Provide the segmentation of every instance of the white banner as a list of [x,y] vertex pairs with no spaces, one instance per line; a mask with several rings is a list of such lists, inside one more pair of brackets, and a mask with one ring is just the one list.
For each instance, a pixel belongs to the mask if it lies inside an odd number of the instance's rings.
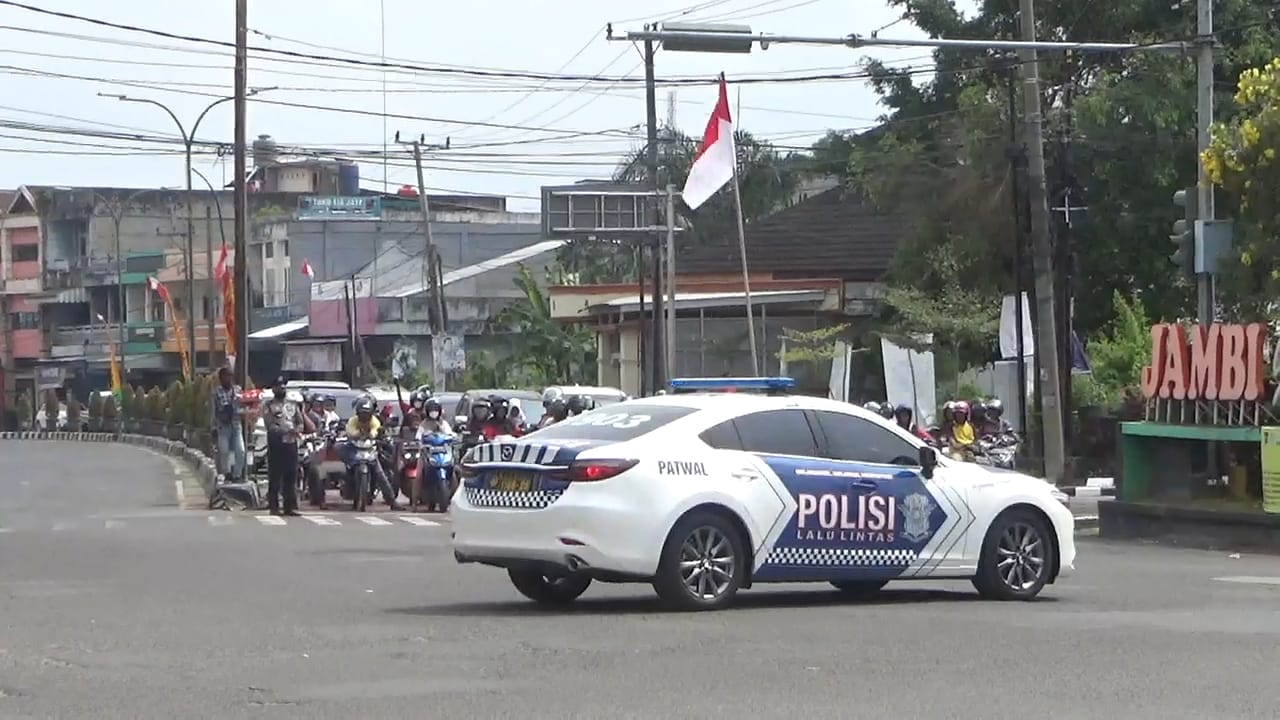
[[[934,356],[932,351],[918,352],[899,347],[887,339],[882,339],[882,359],[887,400],[891,405],[906,404],[912,406],[915,421],[923,427],[934,424],[937,406]],[[931,336],[924,336],[921,344],[931,342]]]

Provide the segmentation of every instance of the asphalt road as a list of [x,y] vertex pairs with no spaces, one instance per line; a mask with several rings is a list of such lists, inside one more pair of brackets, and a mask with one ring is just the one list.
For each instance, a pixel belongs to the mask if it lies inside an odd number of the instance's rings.
[[0,444],[0,718],[680,718],[1106,718],[1276,718],[1280,699],[1280,559],[1083,540],[1076,574],[1048,590],[1040,602],[1013,605],[978,601],[967,583],[893,584],[873,601],[845,602],[819,587],[757,589],[743,595],[739,608],[710,615],[660,612],[647,586],[597,586],[570,613],[539,612],[518,598],[501,572],[454,565],[447,547],[448,525],[365,524],[338,513],[339,526],[297,519],[268,526],[250,515],[179,509],[169,460],[126,446],[7,442]]

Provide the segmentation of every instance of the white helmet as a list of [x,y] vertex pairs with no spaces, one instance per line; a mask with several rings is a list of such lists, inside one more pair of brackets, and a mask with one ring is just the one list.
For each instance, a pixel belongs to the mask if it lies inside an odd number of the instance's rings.
[[544,390],[541,400],[544,407],[545,408],[549,407],[552,402],[563,396],[563,391],[558,387],[549,387]]

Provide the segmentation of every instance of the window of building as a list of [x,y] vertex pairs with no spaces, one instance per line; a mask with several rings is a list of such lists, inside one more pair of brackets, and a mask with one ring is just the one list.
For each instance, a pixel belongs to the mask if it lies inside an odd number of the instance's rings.
[[267,242],[262,244],[264,259],[270,259],[274,257],[274,242]]
[[39,313],[31,312],[19,312],[10,314],[10,325],[13,330],[36,330],[40,329],[40,317]]
[[11,248],[13,262],[31,262],[39,260],[39,246],[36,244],[26,244],[22,245],[13,245]]

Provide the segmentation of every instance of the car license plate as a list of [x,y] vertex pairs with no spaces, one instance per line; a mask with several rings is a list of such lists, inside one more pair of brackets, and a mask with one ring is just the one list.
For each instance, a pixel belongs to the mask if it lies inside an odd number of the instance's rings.
[[532,490],[533,480],[533,473],[518,471],[497,471],[490,478],[490,486],[493,490],[505,492],[527,492]]

